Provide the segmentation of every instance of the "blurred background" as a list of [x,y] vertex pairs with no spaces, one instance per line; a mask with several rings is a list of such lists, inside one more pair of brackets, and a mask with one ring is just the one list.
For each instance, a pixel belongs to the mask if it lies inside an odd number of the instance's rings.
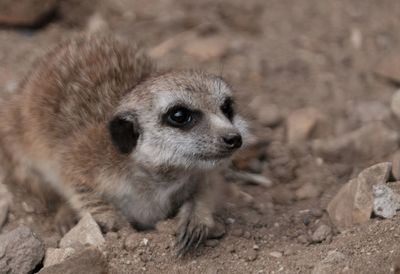
[[[240,107],[250,122],[258,141],[235,158],[233,166],[239,173],[234,176],[227,176],[227,180],[237,183],[240,201],[231,204],[223,217],[227,226],[225,238],[217,243],[209,243],[194,263],[172,263],[164,243],[172,240],[164,235],[148,234],[151,244],[127,252],[123,244],[108,245],[109,261],[116,273],[132,273],[133,269],[144,269],[150,273],[161,271],[168,273],[287,273],[330,273],[395,273],[394,263],[400,251],[394,239],[400,235],[399,218],[377,221],[340,235],[325,211],[328,204],[341,186],[368,166],[383,161],[395,159],[393,173],[400,174],[400,154],[396,153],[399,143],[400,93],[396,91],[400,86],[400,1],[388,0],[295,0],[158,0],[0,0],[0,92],[15,92],[24,77],[35,68],[32,62],[60,41],[78,32],[117,35],[142,46],[161,68],[189,69],[201,69],[222,75],[232,85]],[[51,215],[36,214],[14,206],[14,220],[9,223],[29,222],[42,234],[55,233],[42,223],[51,223]],[[327,272],[318,272],[315,268],[331,250],[340,251],[340,255],[332,264]],[[27,219],[30,215],[41,219]]]

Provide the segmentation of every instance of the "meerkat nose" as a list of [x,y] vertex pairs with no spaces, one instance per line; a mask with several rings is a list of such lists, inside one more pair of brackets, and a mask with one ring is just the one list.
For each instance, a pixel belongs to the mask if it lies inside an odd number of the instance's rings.
[[233,149],[237,149],[241,147],[242,145],[242,138],[240,134],[236,133],[230,133],[222,137],[223,140],[226,147],[233,150]]

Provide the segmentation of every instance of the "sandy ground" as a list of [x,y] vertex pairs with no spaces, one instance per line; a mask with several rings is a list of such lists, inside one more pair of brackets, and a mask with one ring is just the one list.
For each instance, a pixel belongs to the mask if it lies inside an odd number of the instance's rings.
[[[210,241],[187,259],[175,259],[173,247],[174,238],[170,229],[170,221],[163,223],[157,231],[139,234],[138,243],[148,238],[148,244],[129,249],[125,247],[123,235],[113,234],[107,235],[106,254],[112,273],[311,273],[317,264],[329,256],[334,256],[326,273],[394,273],[394,265],[400,253],[398,242],[400,235],[400,217],[385,220],[374,218],[364,224],[340,233],[332,225],[325,210],[328,203],[342,185],[364,168],[382,161],[389,161],[398,147],[378,153],[345,153],[333,159],[317,156],[310,148],[311,139],[341,136],[364,125],[382,114],[382,120],[390,128],[396,131],[400,129],[398,121],[390,112],[390,100],[397,86],[376,75],[376,70],[382,60],[399,50],[400,1],[334,0],[329,1],[309,0],[255,0],[181,1],[175,0],[153,1],[137,0],[119,1],[63,1],[59,12],[52,21],[37,29],[0,28],[0,92],[14,92],[21,80],[32,67],[32,61],[60,40],[80,31],[103,32],[109,31],[144,46],[162,67],[202,69],[223,75],[234,87],[239,104],[252,124],[257,136],[269,145],[261,146],[244,163],[245,168],[268,176],[274,183],[274,187],[268,188],[227,180],[227,184],[235,184],[255,198],[250,202],[232,198],[227,203],[219,218],[226,224],[226,234],[222,239]],[[53,223],[54,213],[43,208],[23,191],[13,188],[14,198],[11,216],[2,231],[8,231],[22,223],[28,224],[51,246],[60,238]],[[305,141],[289,145],[287,117],[297,110],[308,107],[315,109],[323,118],[321,124]],[[333,229],[322,243],[314,243],[310,237],[322,223]],[[368,118],[371,102],[385,108]],[[23,200],[35,209],[33,213],[22,206]],[[306,184],[306,196],[298,193]],[[334,251],[344,255],[336,259]]]

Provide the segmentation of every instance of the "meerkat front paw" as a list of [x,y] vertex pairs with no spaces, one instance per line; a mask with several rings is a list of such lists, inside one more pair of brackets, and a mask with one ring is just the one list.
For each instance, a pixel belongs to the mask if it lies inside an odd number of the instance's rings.
[[202,222],[199,218],[190,218],[185,221],[179,226],[178,231],[176,242],[177,253],[178,257],[181,257],[188,253],[191,249],[195,249],[207,238],[209,231],[211,227],[206,223]]
[[55,217],[55,222],[58,232],[62,235],[66,234],[71,228],[75,226],[78,220],[76,212],[67,204],[62,204],[59,208]]

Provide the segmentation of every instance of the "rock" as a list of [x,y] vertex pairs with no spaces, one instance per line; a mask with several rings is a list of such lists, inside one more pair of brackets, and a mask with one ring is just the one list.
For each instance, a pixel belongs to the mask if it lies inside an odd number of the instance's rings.
[[374,199],[373,206],[374,215],[384,218],[391,218],[396,215],[396,211],[400,208],[400,195],[396,193],[386,185],[374,185],[373,188],[373,195]]
[[53,265],[58,264],[62,262],[66,259],[70,257],[75,253],[75,249],[68,247],[66,248],[48,248],[46,251],[44,263],[44,267],[47,267]]
[[100,13],[93,13],[88,20],[86,27],[86,32],[90,33],[91,34],[102,33],[109,31],[109,25]]
[[390,173],[391,167],[391,163],[387,162],[377,164],[366,169],[361,172],[356,179],[353,179],[343,186],[329,203],[327,209],[329,215],[332,221],[339,230],[344,230],[356,224],[360,224],[369,220],[373,209],[373,185],[380,185],[386,182]]
[[193,56],[193,57],[202,61],[217,60],[223,57],[227,52],[229,48],[229,42],[226,38],[219,36],[213,36],[211,37],[205,37],[207,38],[200,37],[193,39],[187,41],[183,48],[184,52],[189,55]]
[[204,244],[205,246],[210,247],[214,247],[218,246],[219,242],[218,240],[206,240]]
[[83,246],[88,244],[99,247],[104,244],[105,240],[98,225],[93,218],[88,212],[81,219],[76,226],[71,229],[61,240],[59,245],[62,248],[70,247],[78,249]]
[[324,224],[321,224],[315,231],[312,235],[312,237],[311,238],[313,243],[318,243],[322,242],[332,235],[332,228]]
[[0,235],[0,267],[1,273],[17,274],[24,273],[31,273],[42,260],[44,255],[44,246],[41,240],[27,227],[22,226],[7,233]]
[[58,0],[19,0],[17,1],[8,0],[4,1],[0,1],[0,25],[33,27],[39,24],[43,23],[44,19],[45,21],[51,13],[54,12],[58,4]]
[[23,210],[27,213],[33,213],[35,212],[35,208],[30,204],[29,204],[24,201],[23,203],[22,201],[22,206]]
[[258,255],[257,251],[256,251],[252,249],[251,249],[249,250],[247,251],[249,252],[246,252],[245,260],[251,262],[251,261],[255,261],[258,257]]
[[306,183],[296,190],[295,195],[297,200],[301,200],[314,198],[319,197],[322,191],[322,189],[311,183]]
[[106,260],[101,252],[96,248],[92,247],[88,248],[76,253],[59,264],[54,265],[44,268],[37,273],[41,274],[108,274],[108,268]]
[[284,255],[282,253],[277,251],[272,251],[274,252],[270,252],[269,255],[272,257],[276,258],[280,258]]
[[231,234],[236,237],[240,237],[243,236],[244,232],[242,228],[238,227],[240,228],[236,228],[232,229]]
[[395,179],[400,180],[400,150],[397,150],[392,157],[392,175],[393,175]]
[[319,139],[312,142],[312,150],[317,154],[325,158],[335,159],[333,160],[342,159],[352,161],[356,158],[362,157],[371,158],[379,158],[388,155],[398,148],[399,135],[397,132],[390,129],[384,124],[380,122],[372,122],[354,131],[335,138],[331,138],[323,140]]
[[336,251],[329,251],[326,257],[321,261],[316,264],[312,272],[310,273],[315,274],[326,274],[337,273],[335,270],[338,264],[342,264],[346,259],[346,257],[343,253]]
[[390,111],[387,106],[386,106],[382,103],[378,101],[367,101],[365,102],[361,102],[357,104],[356,104],[352,110],[351,116],[353,116],[357,117],[360,122],[365,123],[376,121],[383,121],[388,120],[391,114]]
[[303,108],[305,109],[300,109],[291,113],[287,119],[287,140],[289,144],[294,144],[304,142],[308,140],[311,135],[313,130],[316,128],[317,124],[323,117],[321,113],[317,110],[313,108]]
[[12,201],[12,197],[11,193],[7,190],[6,186],[0,182],[0,232],[5,222],[6,222],[9,210],[9,205],[10,205]]
[[399,119],[400,119],[400,90],[397,90],[393,95],[391,101],[391,110],[395,116]]

